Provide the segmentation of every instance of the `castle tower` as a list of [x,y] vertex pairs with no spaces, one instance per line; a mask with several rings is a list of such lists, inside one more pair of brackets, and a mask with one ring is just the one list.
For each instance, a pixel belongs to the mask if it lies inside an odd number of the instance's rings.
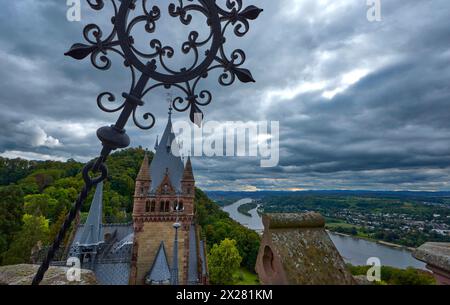
[[144,212],[147,207],[148,209],[147,195],[152,181],[151,179],[149,166],[148,157],[147,153],[145,153],[143,163],[142,161],[141,167],[137,176],[135,185],[134,202],[134,207],[133,212],[140,214]]
[[205,275],[201,274],[204,252],[198,239],[198,228],[195,223],[194,205],[195,183],[191,162],[189,157],[185,167],[180,156],[179,148],[175,140],[175,135],[172,130],[171,109],[169,109],[169,118],[162,137],[156,142],[153,160],[149,167],[147,155],[145,156],[136,180],[133,215],[134,238],[130,277],[130,284],[162,284],[168,281],[159,281],[155,270],[170,270],[171,277],[177,275],[177,279],[171,278],[169,282],[173,284],[201,283]]
[[195,179],[194,179],[190,156],[188,156],[188,157],[181,182],[181,185],[183,193],[184,193],[189,196],[189,195],[193,197],[195,196]]

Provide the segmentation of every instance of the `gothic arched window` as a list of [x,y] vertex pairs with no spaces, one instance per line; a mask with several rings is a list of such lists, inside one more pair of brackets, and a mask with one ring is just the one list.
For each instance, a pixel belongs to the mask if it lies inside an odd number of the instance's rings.
[[180,201],[178,205],[178,207],[179,211],[183,211],[184,210],[184,206],[182,201]]
[[156,203],[154,199],[151,203],[150,210],[150,212],[155,212],[156,208]]
[[168,201],[166,201],[165,206],[165,212],[169,212],[170,210],[170,202]]
[[165,212],[164,211],[165,204],[164,201],[161,201],[160,203],[160,207],[159,211],[161,212]]
[[150,207],[151,209],[150,202],[151,201],[146,201],[145,211],[146,213],[150,212]]

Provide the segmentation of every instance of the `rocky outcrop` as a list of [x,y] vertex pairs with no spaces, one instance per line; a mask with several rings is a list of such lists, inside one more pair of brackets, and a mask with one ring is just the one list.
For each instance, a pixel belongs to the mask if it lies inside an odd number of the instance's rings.
[[426,263],[426,267],[433,272],[433,274],[438,283],[448,285],[450,285],[450,243],[427,242],[419,247],[413,252],[413,256],[418,259]]
[[[23,264],[18,265],[0,266],[0,285],[30,285],[34,276],[39,268],[39,265]],[[81,281],[77,282],[78,281],[69,282],[66,275],[69,268],[65,267],[57,267],[51,266],[46,273],[44,278],[41,283],[41,285],[96,285],[97,283],[94,273],[89,270],[81,269]]]
[[257,260],[256,269],[262,284],[301,285],[343,285],[356,284],[355,280],[347,269],[343,260],[325,230],[325,219],[318,213],[311,212],[309,213],[290,213],[268,214],[263,215],[264,231]]

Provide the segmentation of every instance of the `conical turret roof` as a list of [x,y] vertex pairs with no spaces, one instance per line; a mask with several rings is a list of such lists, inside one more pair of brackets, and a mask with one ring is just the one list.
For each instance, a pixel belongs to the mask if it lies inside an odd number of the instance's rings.
[[151,179],[150,175],[150,171],[148,157],[147,153],[145,153],[144,158],[136,180],[143,181],[150,181]]
[[184,169],[183,176],[182,180],[185,181],[194,181],[194,177],[192,167],[190,156],[188,156],[188,157],[185,168]]
[[156,151],[150,166],[150,170],[152,177],[151,191],[155,191],[160,185],[164,179],[167,172],[171,183],[176,190],[180,191],[181,181],[184,170],[184,166],[180,156],[179,148],[175,141],[175,135],[172,129],[171,115],[169,113],[169,118],[166,127],[157,147]]

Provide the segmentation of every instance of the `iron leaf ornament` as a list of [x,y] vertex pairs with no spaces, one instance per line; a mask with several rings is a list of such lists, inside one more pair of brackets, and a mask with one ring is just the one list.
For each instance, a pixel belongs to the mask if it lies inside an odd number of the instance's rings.
[[[256,19],[263,10],[253,5],[243,7],[243,0],[226,0],[224,9],[213,0],[171,0],[166,9],[170,17],[176,18],[185,26],[190,26],[195,15],[204,17],[210,33],[203,39],[196,30],[191,30],[178,53],[191,56],[194,60],[188,65],[174,70],[168,63],[177,53],[173,46],[163,44],[155,35],[163,11],[156,5],[151,5],[150,0],[86,0],[92,10],[100,11],[110,4],[114,13],[111,19],[113,28],[107,37],[98,24],[87,24],[83,30],[84,43],[76,43],[64,54],[78,60],[82,60],[88,57],[95,68],[107,71],[112,65],[109,55],[113,53],[123,57],[123,65],[131,71],[131,83],[128,91],[122,93],[123,101],[120,105],[110,108],[105,105],[117,102],[116,97],[110,92],[101,92],[97,98],[97,105],[103,111],[112,113],[121,111],[115,124],[97,129],[97,135],[103,147],[98,158],[88,163],[83,169],[84,186],[64,222],[31,284],[37,285],[41,282],[55,255],[92,188],[107,178],[108,172],[105,162],[110,153],[116,149],[128,147],[131,142],[124,128],[130,117],[139,129],[151,129],[155,123],[155,116],[149,112],[145,113],[140,117],[137,113],[137,109],[145,105],[144,99],[149,92],[157,88],[176,89],[181,93],[170,102],[175,110],[182,112],[189,110],[190,121],[200,125],[204,116],[201,108],[211,103],[213,94],[206,89],[198,88],[201,80],[206,78],[212,70],[221,70],[218,82],[223,86],[230,86],[237,79],[244,83],[255,81],[250,71],[243,67],[246,57],[243,50],[236,49],[229,53],[225,50],[225,34],[231,31],[238,37],[243,37],[250,30],[250,21]],[[145,33],[152,34],[147,44],[150,50],[140,50],[132,33],[134,28],[143,28]],[[204,58],[199,57],[204,53]]]

